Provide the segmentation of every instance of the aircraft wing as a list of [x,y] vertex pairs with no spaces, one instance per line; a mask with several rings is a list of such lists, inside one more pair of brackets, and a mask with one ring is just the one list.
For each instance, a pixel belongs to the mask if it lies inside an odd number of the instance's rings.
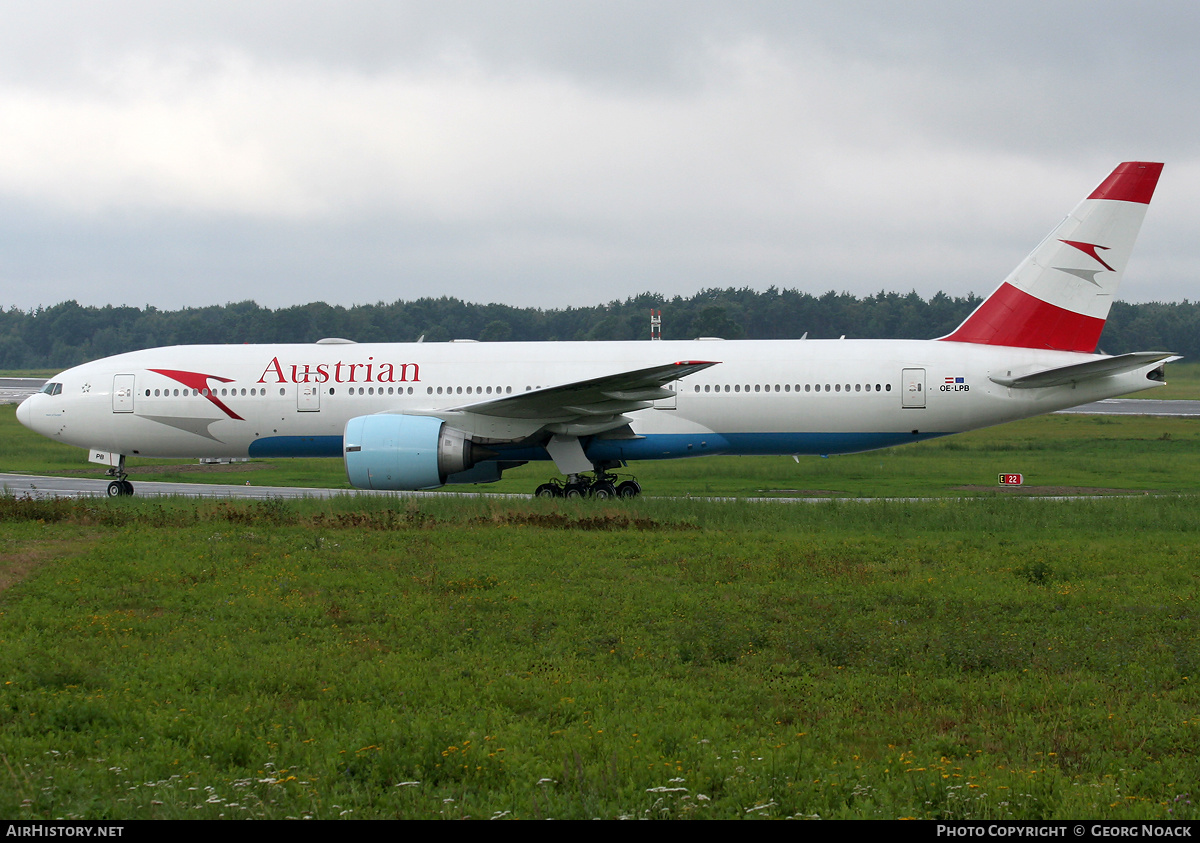
[[1132,371],[1157,362],[1172,362],[1181,358],[1168,352],[1134,352],[1013,377],[990,376],[990,380],[999,385],[1019,389],[1042,388],[1077,383]]
[[654,400],[672,397],[673,392],[665,388],[666,384],[718,364],[710,361],[681,361],[674,363],[618,373],[539,389],[451,408],[455,411],[502,418],[558,422],[578,419],[610,417],[650,407]]

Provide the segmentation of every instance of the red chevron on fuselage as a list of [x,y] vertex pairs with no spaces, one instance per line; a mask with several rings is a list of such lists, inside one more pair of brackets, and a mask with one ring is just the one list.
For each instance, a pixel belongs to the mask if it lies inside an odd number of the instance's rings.
[[244,420],[222,402],[208,386],[208,380],[215,380],[222,383],[230,383],[233,379],[202,373],[169,369],[150,369],[148,370],[168,377],[182,384],[195,391],[219,408],[231,418],[237,420]]

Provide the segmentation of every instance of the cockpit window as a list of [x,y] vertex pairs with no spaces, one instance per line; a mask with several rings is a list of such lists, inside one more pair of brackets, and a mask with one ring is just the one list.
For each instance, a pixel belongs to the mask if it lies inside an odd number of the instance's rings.
[[62,391],[62,387],[61,383],[53,382],[47,382],[44,386],[41,392],[48,395],[59,395]]

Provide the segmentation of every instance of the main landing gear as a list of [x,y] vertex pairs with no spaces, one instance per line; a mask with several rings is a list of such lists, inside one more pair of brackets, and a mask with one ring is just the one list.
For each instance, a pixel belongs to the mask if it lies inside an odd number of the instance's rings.
[[618,476],[602,470],[598,470],[591,474],[570,474],[565,481],[556,478],[537,487],[534,497],[545,498],[555,497],[578,498],[585,497],[602,500],[617,498],[631,499],[641,495],[641,486],[635,479],[631,478],[618,482]]
[[114,497],[132,496],[134,492],[133,484],[126,479],[127,475],[125,471],[125,456],[121,454],[117,465],[109,468],[105,471],[106,476],[117,478],[107,486],[107,496]]

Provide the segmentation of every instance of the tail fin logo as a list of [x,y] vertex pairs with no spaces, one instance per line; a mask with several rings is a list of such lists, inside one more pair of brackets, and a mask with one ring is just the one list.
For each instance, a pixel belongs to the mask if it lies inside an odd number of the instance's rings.
[[1069,240],[1061,240],[1059,241],[1080,250],[1091,257],[1103,266],[1107,271],[1116,271],[1107,263],[1097,254],[1097,249],[1107,251],[1110,247]]
[[[1060,242],[1078,249],[1092,258],[1107,270],[1111,272],[1116,271],[1098,255],[1097,250],[1103,250],[1107,251],[1109,247],[1077,241],[1062,239]],[[1097,287],[1101,287],[1100,283],[1095,280],[1096,275],[1102,270],[1091,270],[1075,268],[1054,267],[1058,270],[1077,277]]]

